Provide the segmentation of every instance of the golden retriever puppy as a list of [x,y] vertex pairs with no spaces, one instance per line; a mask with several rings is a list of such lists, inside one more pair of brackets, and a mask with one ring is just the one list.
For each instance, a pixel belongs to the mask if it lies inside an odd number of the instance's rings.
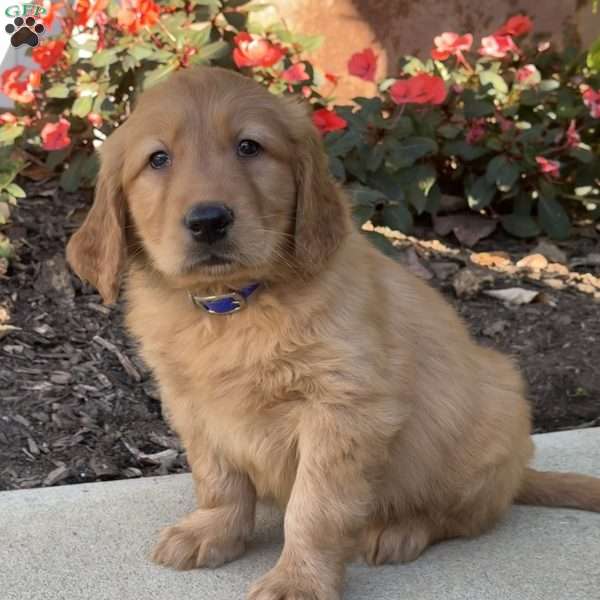
[[107,303],[117,299],[121,275],[126,273],[127,323],[159,383],[166,416],[184,443],[197,489],[198,509],[162,532],[152,558],[173,568],[216,567],[241,555],[253,531],[256,498],[273,500],[285,510],[285,544],[278,564],[249,590],[250,600],[332,600],[340,598],[345,563],[359,554],[372,565],[415,560],[431,543],[457,536],[473,536],[493,526],[515,501],[600,511],[600,481],[588,477],[535,472],[527,467],[533,451],[529,410],[521,378],[508,358],[474,343],[460,319],[439,294],[379,252],[352,227],[347,202],[330,177],[320,139],[304,109],[295,101],[275,97],[250,79],[215,67],[183,71],[142,95],[130,118],[103,145],[95,202],[84,224],[70,241],[67,252],[74,271],[97,287]]

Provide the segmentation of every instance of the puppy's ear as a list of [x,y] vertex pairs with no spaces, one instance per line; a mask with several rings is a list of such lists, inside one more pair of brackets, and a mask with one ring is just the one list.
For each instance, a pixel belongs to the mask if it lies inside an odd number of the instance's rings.
[[310,129],[306,132],[301,142],[296,172],[297,202],[295,220],[295,256],[298,266],[310,274],[317,273],[324,265],[350,230],[351,224],[349,206],[334,183],[329,171],[327,158],[319,135],[315,127],[310,122]]
[[125,228],[126,212],[125,201],[121,186],[122,150],[119,141],[122,133],[118,130],[104,143],[100,153],[101,165],[96,185],[94,202],[84,222],[67,244],[67,259],[74,272],[82,279],[90,283],[97,288],[106,304],[111,304],[116,301],[119,291],[121,274],[126,264],[126,247]]

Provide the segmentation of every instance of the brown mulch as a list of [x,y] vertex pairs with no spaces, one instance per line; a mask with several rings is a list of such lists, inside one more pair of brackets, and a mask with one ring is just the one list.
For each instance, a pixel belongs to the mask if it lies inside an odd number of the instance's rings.
[[[64,247],[89,198],[60,193],[42,186],[30,186],[29,195],[13,213],[13,224],[4,230],[18,251],[5,276],[0,276],[0,490],[172,473],[187,470],[185,456],[177,440],[162,419],[159,399],[149,371],[136,356],[135,344],[122,328],[122,306],[106,308],[97,294],[70,274],[64,262]],[[567,286],[560,289],[547,288],[543,281],[503,272],[475,270],[476,290],[457,289],[457,273],[473,268],[462,258],[406,245],[398,250],[398,258],[426,278],[454,304],[479,342],[510,353],[518,360],[528,383],[537,432],[600,425],[600,370],[597,365],[600,354],[600,305],[592,296]],[[486,288],[522,287],[543,292],[535,303],[512,306],[484,294]],[[516,259],[531,253],[534,245],[496,235],[475,247],[478,252],[503,250]],[[599,236],[588,228],[585,236],[560,245],[568,260],[600,252]],[[572,271],[600,276],[600,265],[574,267]]]

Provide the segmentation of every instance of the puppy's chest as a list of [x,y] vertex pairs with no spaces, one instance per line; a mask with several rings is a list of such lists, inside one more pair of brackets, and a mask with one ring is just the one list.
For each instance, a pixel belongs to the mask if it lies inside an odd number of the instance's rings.
[[204,346],[195,348],[184,340],[173,341],[156,362],[156,370],[163,393],[163,400],[169,419],[186,444],[192,444],[198,435],[209,441],[212,448],[238,468],[249,474],[260,496],[270,496],[285,504],[295,475],[297,428],[301,414],[305,410],[318,373],[298,359],[296,347],[287,346],[285,350],[264,340],[241,336],[234,340],[227,336],[215,341],[207,340]]

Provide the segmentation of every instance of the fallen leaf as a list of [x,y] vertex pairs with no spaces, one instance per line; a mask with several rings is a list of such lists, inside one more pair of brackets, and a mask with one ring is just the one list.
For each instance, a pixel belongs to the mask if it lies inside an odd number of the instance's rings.
[[516,265],[518,268],[535,270],[539,271],[544,269],[548,266],[548,261],[544,255],[540,254],[533,254],[526,256],[517,262]]
[[447,235],[452,231],[460,243],[469,247],[473,246],[482,239],[489,236],[496,229],[497,221],[473,214],[461,214],[456,215],[437,217],[433,218],[434,229],[437,234],[443,236]]
[[541,254],[550,262],[565,264],[567,263],[567,257],[565,252],[563,251],[550,241],[542,239],[539,242],[533,250],[531,254]]
[[570,261],[570,267],[589,266],[600,266],[600,253],[591,253],[584,257],[577,257]]
[[493,283],[494,279],[490,273],[483,271],[468,268],[464,268],[453,277],[452,284],[457,297],[462,298],[471,298],[475,296],[480,292],[483,285],[487,283]]
[[493,337],[497,335],[502,332],[510,326],[509,322],[505,320],[499,320],[487,326],[482,330],[482,334],[488,337]]
[[442,280],[442,281],[447,279],[455,274],[459,271],[460,267],[456,262],[433,262],[428,265],[438,279]]
[[421,279],[429,280],[433,278],[433,273],[424,265],[415,249],[411,246],[403,255],[401,259],[406,268]]
[[490,290],[484,291],[484,294],[495,298],[507,303],[517,305],[528,304],[534,301],[539,295],[538,291],[523,289],[525,288],[507,288],[500,290]]

